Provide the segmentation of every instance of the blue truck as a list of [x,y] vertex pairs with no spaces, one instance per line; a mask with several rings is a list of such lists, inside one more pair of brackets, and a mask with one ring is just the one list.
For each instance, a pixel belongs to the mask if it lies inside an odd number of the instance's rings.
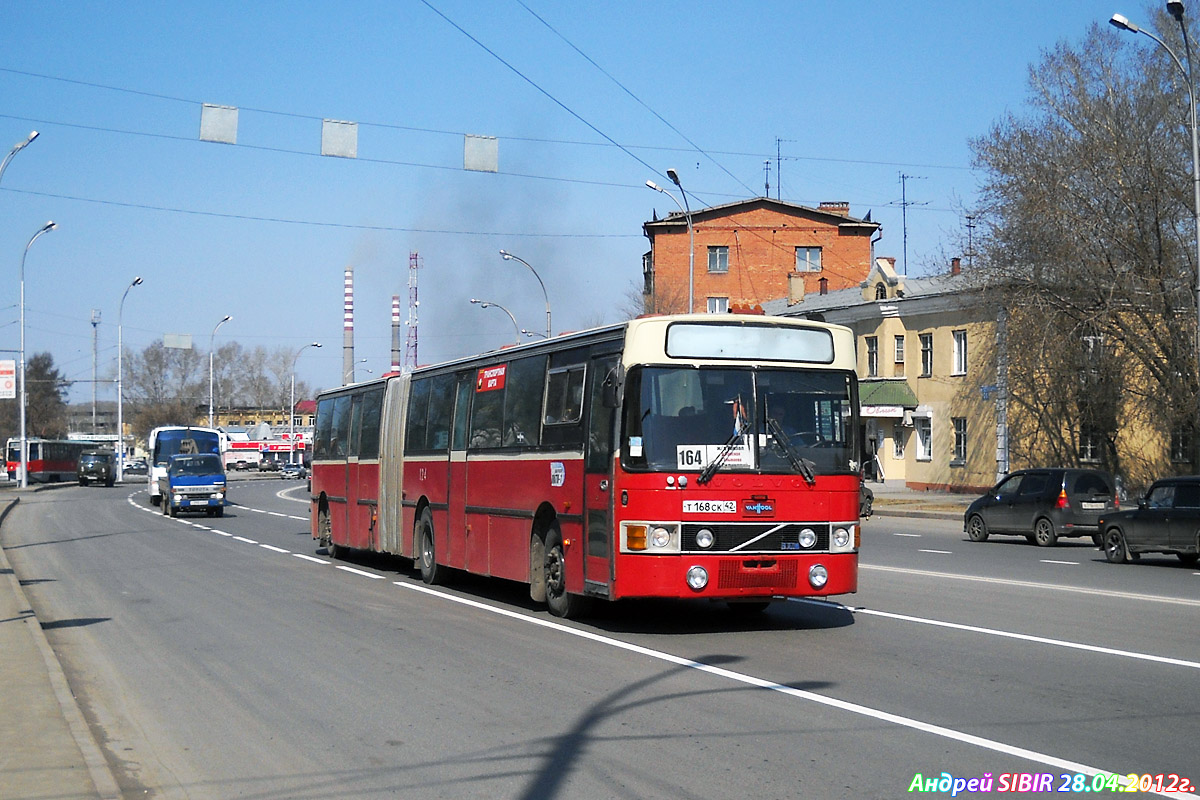
[[162,514],[174,517],[181,511],[205,511],[208,516],[222,516],[227,502],[227,480],[220,455],[209,453],[190,453],[170,456],[165,471],[159,478],[158,487]]

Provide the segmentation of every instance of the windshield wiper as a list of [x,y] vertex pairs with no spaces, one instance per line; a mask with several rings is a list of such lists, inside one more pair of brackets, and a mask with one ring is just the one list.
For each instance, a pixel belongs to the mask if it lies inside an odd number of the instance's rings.
[[722,447],[715,458],[704,467],[697,478],[697,483],[703,485],[709,482],[720,468],[733,450],[735,446],[744,435],[742,427],[738,427],[727,442]]
[[780,424],[774,417],[768,416],[766,421],[773,436],[773,442],[782,452],[793,468],[800,473],[809,486],[815,485],[816,479],[813,469],[814,463],[798,455],[793,445]]

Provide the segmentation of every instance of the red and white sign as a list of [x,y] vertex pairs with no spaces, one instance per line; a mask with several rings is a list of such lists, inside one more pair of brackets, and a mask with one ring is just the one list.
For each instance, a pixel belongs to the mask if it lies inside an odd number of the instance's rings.
[[16,365],[14,360],[0,360],[0,399],[16,399]]
[[494,367],[483,368],[478,371],[477,380],[477,392],[484,392],[504,389],[507,365],[492,366]]

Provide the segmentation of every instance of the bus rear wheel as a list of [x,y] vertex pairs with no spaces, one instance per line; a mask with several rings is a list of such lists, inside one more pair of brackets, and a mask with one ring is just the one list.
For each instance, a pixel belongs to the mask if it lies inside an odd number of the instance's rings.
[[435,585],[442,582],[444,570],[437,564],[436,557],[433,520],[431,513],[427,507],[422,513],[417,525],[417,561],[422,580],[426,585]]
[[546,536],[544,565],[546,601],[551,614],[564,619],[578,616],[583,602],[581,598],[567,592],[567,568],[562,536],[557,524],[551,527]]
[[318,515],[318,547],[324,547],[326,551],[327,556],[331,558],[337,558],[339,554],[337,546],[332,541],[332,529],[330,517],[327,509],[322,509]]

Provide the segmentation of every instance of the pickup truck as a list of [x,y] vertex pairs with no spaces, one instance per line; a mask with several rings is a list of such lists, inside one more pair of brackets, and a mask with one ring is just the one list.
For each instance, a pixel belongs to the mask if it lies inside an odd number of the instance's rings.
[[175,517],[179,511],[205,511],[208,516],[222,516],[227,500],[227,487],[226,476],[219,456],[215,454],[181,454],[170,457],[165,475],[159,478],[160,503],[163,514]]

